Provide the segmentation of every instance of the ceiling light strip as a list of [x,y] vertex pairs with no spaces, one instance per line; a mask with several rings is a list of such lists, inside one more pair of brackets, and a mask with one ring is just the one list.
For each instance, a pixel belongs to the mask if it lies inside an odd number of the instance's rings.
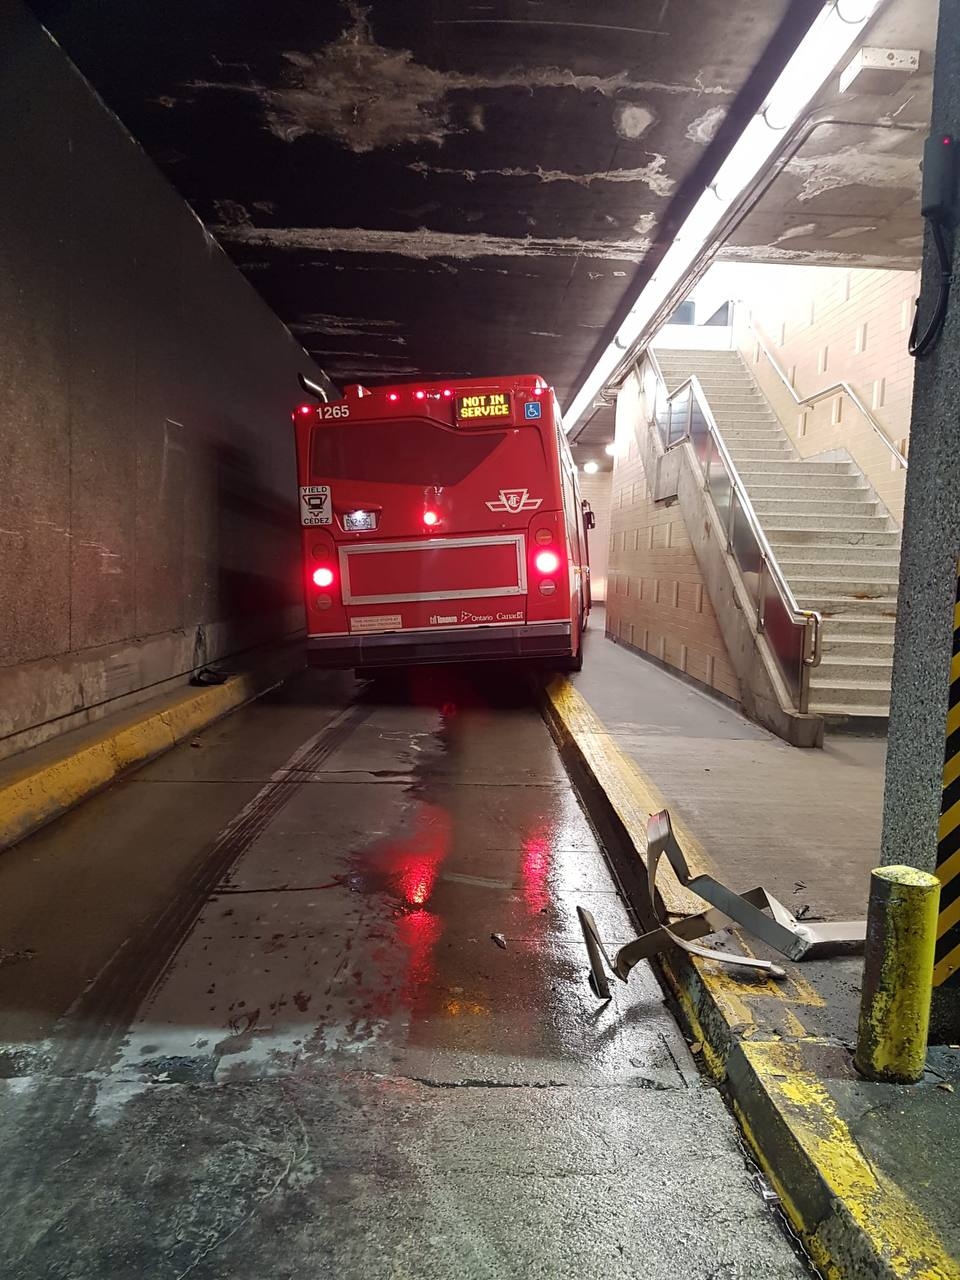
[[746,189],[759,176],[783,142],[784,137],[870,20],[882,0],[837,0],[825,6],[802,39],[759,110],[745,126],[710,185],[699,198],[613,338],[564,412],[565,430],[569,433],[593,404],[598,393],[696,261],[718,225]]

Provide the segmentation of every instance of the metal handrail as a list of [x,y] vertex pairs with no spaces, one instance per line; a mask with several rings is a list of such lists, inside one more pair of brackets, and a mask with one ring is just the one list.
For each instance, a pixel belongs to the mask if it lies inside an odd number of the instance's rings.
[[908,469],[908,461],[890,438],[884,428],[865,405],[853,387],[846,380],[839,381],[806,397],[800,397],[786,373],[772,352],[764,336],[752,318],[748,316],[747,323],[764,355],[798,407],[813,405],[841,393],[846,395],[878,436],[903,469]]
[[[818,611],[801,609],[763,530],[741,478],[719,430],[699,379],[693,374],[671,392],[668,388],[654,350],[648,347],[645,354],[669,403],[688,389],[696,400],[730,482],[760,554],[760,567],[757,589],[757,629],[762,633],[764,629],[764,577],[768,574],[794,624],[802,627],[811,638],[804,646],[803,663],[805,670],[801,686],[799,711],[806,712],[807,692],[806,676],[809,670],[820,665],[822,657],[822,616]],[[726,529],[728,553],[732,546],[732,524],[736,506],[731,496]],[[690,439],[689,432],[678,441],[667,444],[668,450]],[[710,465],[708,460],[705,475],[705,489],[710,489]],[[692,415],[692,398],[689,411]]]

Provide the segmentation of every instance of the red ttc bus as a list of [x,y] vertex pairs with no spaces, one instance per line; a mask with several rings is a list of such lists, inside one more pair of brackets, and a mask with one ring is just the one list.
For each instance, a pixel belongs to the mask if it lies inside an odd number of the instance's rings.
[[587,532],[594,518],[582,499],[553,391],[536,375],[516,376],[365,388],[351,385],[339,401],[301,406],[294,412],[305,572],[308,660],[312,665],[364,669],[419,663],[534,657],[561,669],[579,669],[590,596]]

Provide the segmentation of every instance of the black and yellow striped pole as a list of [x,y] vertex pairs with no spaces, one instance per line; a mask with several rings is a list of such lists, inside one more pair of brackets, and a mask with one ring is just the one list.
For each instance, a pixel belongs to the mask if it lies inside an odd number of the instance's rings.
[[940,904],[933,976],[933,986],[960,985],[960,570],[958,570],[948,708],[941,808],[935,873],[941,884]]

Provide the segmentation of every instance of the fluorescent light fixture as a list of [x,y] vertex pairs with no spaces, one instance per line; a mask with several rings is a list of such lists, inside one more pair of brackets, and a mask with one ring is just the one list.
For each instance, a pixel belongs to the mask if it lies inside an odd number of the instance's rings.
[[882,0],[839,0],[826,4],[794,52],[757,114],[748,122],[718,172],[712,185],[699,198],[619,329],[563,415],[565,429],[569,432],[593,405],[596,395],[697,259],[719,223],[747,186],[760,174],[783,141],[783,134],[796,120],[862,32]]
[[589,460],[584,465],[583,469],[586,474],[594,474],[598,472],[599,468],[599,464],[593,460]]

